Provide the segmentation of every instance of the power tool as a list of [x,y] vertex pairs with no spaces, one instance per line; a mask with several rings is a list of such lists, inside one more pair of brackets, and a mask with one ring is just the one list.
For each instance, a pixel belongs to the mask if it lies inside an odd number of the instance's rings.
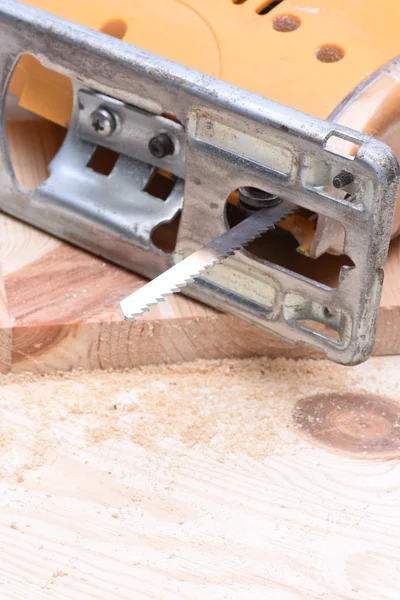
[[[0,147],[1,210],[152,280],[120,304],[125,318],[134,319],[169,294],[179,290],[218,309],[229,312],[295,343],[309,344],[323,351],[330,360],[349,365],[365,361],[372,352],[389,240],[400,231],[399,175],[400,133],[400,69],[397,28],[400,5],[389,0],[377,4],[369,0],[151,0],[30,0],[25,4],[12,0],[2,0],[0,11],[0,85],[2,104]],[[34,190],[25,190],[15,175],[7,142],[5,105],[11,94],[21,107],[65,130],[63,142],[49,165],[49,177]]]

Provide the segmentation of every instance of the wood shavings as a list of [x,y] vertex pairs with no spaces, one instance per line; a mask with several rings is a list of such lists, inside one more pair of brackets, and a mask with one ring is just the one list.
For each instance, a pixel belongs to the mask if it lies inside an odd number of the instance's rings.
[[[72,373],[41,377],[21,376],[1,378],[0,398],[1,492],[0,538],[5,549],[1,575],[1,598],[83,598],[143,598],[255,599],[269,597],[277,600],[345,597],[360,600],[399,598],[400,589],[393,574],[399,561],[398,542],[400,461],[353,458],[317,444],[300,430],[293,418],[300,399],[324,393],[335,398],[335,411],[343,394],[377,393],[396,402],[399,396],[400,358],[388,358],[350,369],[327,363],[261,359],[196,363],[109,373]],[[6,443],[1,435],[13,430]]]
[[26,471],[40,467],[47,453],[64,444],[70,444],[72,435],[73,445],[80,449],[88,444],[101,444],[113,439],[127,439],[147,449],[163,449],[167,440],[172,439],[187,447],[207,448],[216,453],[219,461],[224,461],[224,453],[240,453],[259,459],[275,453],[282,438],[293,440],[291,413],[296,401],[310,394],[328,392],[346,392],[362,388],[368,379],[369,388],[386,388],[389,393],[399,384],[399,377],[394,366],[389,377],[379,378],[379,358],[372,362],[377,367],[371,375],[370,363],[354,368],[346,368],[323,361],[297,361],[282,359],[257,358],[245,360],[203,361],[168,366],[146,367],[124,372],[77,372],[43,376],[21,375],[1,376],[0,407],[0,448],[2,456],[0,473],[11,475],[21,482]]

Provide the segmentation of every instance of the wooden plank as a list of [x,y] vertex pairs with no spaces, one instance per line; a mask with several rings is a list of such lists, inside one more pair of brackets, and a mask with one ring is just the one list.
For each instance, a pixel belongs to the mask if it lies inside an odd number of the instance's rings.
[[[0,293],[0,370],[46,372],[79,368],[123,368],[152,363],[173,362],[206,358],[242,357],[267,354],[271,356],[318,357],[318,353],[311,348],[294,346],[233,317],[215,311],[178,295],[156,308],[135,323],[124,323],[119,312],[119,300],[144,283],[143,279],[4,215],[0,215],[0,262],[2,266]],[[61,132],[45,122],[34,120],[29,122],[8,122],[8,136],[12,159],[22,185],[31,190],[46,176],[46,166],[59,145]],[[400,242],[394,241],[385,270],[386,274],[375,353],[380,355],[400,353]]]
[[128,372],[63,373],[56,376],[0,376],[0,498],[0,595],[2,599],[105,600],[260,600],[397,600],[400,596],[400,416],[398,400],[400,385],[400,358],[372,359],[368,364],[348,369],[324,362],[259,359],[213,362],[202,361],[167,367],[146,367]]

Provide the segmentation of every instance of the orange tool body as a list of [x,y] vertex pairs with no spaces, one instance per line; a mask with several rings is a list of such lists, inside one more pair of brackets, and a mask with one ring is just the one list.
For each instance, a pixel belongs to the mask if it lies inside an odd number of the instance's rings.
[[[0,207],[11,214],[151,278],[173,266],[184,284],[197,280],[184,292],[219,308],[223,308],[295,342],[310,343],[326,352],[329,358],[349,365],[366,359],[372,350],[385,260],[390,238],[400,232],[400,204],[398,197],[400,142],[400,71],[398,31],[400,4],[389,0],[377,4],[371,0],[181,0],[27,0],[25,12],[17,1],[5,0],[0,10],[0,26],[12,49],[2,64],[7,87],[23,108],[68,129],[65,142],[49,167],[50,179],[17,206],[10,201],[16,181],[5,180],[9,196]],[[311,261],[326,253],[349,256],[349,263],[343,263],[336,287],[319,283],[241,249],[252,239],[278,225],[283,236],[297,241],[297,251]],[[107,178],[89,168],[91,159],[99,145],[120,153],[120,158]],[[154,245],[153,232],[161,225],[180,218],[175,247],[169,254]],[[168,194],[153,199],[148,183],[156,176],[168,181]],[[134,302],[122,305],[126,319],[142,312]],[[274,208],[275,222],[269,221],[267,208],[276,202],[284,200],[282,211]],[[325,335],[312,322],[332,328],[339,339]],[[151,305],[165,295],[156,283]],[[193,252],[194,260],[178,268],[177,263]],[[167,288],[173,292],[180,287],[170,279]],[[132,183],[133,203],[126,201]],[[195,251],[204,245],[209,257]],[[137,247],[137,255],[130,254],[131,245]],[[262,209],[259,221],[253,212]]]

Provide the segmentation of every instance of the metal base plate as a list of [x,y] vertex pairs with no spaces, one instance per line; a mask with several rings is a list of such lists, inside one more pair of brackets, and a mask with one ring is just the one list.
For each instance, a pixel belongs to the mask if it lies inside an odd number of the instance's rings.
[[[225,209],[228,195],[241,186],[252,186],[277,195],[297,205],[339,221],[345,229],[345,251],[356,266],[342,268],[337,288],[330,288],[241,251],[184,290],[186,294],[241,317],[293,342],[310,344],[324,351],[331,360],[350,365],[366,359],[372,351],[382,283],[382,268],[387,254],[399,176],[397,160],[387,145],[359,133],[306,115],[130,46],[125,43],[10,0],[3,0],[0,10],[0,81],[1,101],[4,106],[9,80],[21,53],[33,54],[46,66],[72,78],[75,91],[74,117],[62,148],[50,166],[50,178],[31,193],[21,189],[15,177],[9,156],[3,114],[0,139],[0,209],[14,216],[150,278],[223,233],[227,228]],[[182,211],[175,253],[167,254],[155,248],[150,235],[158,225],[171,221]],[[162,168],[178,177],[172,193],[165,201],[149,196],[144,189],[155,168]],[[108,178],[86,167],[98,144],[122,153]],[[90,126],[89,115],[101,106],[114,112],[118,126],[114,134],[104,138]],[[354,175],[352,202],[339,198],[326,190],[334,175],[346,169]],[[165,131],[174,139],[174,154],[156,159],[148,150],[148,137]],[[332,137],[344,139],[360,147],[354,156],[336,154],[329,145]],[[317,324],[324,324],[337,333],[334,337],[320,331]],[[176,115],[176,122],[162,117],[166,112]]]

